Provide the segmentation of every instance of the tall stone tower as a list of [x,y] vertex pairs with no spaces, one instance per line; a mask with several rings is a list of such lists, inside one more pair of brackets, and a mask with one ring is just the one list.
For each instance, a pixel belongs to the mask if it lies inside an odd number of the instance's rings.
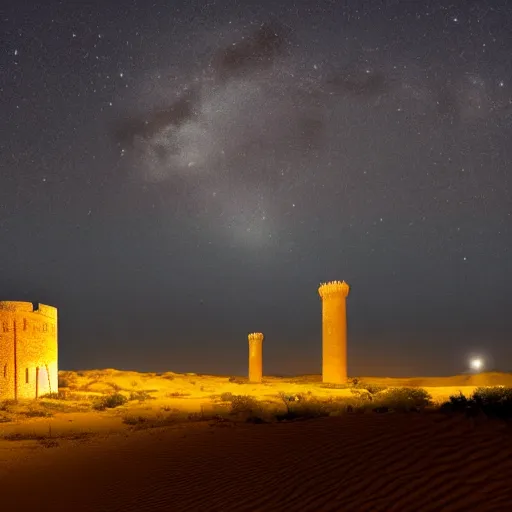
[[349,292],[349,285],[343,281],[333,281],[321,285],[318,290],[320,296],[322,300],[322,380],[326,383],[345,383],[347,380],[347,330],[346,307],[346,298]]
[[248,335],[249,349],[249,381],[259,383],[262,381],[262,347],[264,336],[262,333],[252,333]]

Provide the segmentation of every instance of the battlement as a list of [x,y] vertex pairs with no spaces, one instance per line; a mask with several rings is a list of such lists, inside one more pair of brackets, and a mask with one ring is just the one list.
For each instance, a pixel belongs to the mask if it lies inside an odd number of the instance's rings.
[[13,301],[0,301],[0,312],[4,311],[12,313],[37,313],[48,318],[55,320],[57,319],[57,308],[39,303],[35,302]]
[[250,333],[248,336],[248,338],[249,342],[258,341],[263,341],[264,337],[263,333]]
[[350,288],[348,284],[344,281],[330,281],[332,282],[322,283],[319,288],[318,292],[321,298],[324,299],[331,296],[340,294],[344,297],[348,296]]

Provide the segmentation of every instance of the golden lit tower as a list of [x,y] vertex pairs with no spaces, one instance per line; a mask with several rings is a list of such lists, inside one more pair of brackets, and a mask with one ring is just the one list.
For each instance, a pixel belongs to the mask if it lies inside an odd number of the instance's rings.
[[58,328],[58,310],[54,307],[38,303],[9,301],[0,301],[0,400],[37,398],[45,394],[58,392],[58,348],[57,344]]
[[346,298],[349,292],[349,285],[343,281],[333,281],[321,285],[318,290],[320,296],[322,300],[322,380],[326,383],[345,383],[347,379],[347,331],[346,308]]
[[249,382],[255,382],[260,383],[262,380],[262,347],[264,336],[262,333],[252,333],[248,335],[249,349]]

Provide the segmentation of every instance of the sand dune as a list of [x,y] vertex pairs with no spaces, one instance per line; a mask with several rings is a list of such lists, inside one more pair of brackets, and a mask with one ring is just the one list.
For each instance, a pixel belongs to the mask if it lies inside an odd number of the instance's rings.
[[472,420],[435,413],[381,415],[372,413],[297,422],[257,425],[221,423],[215,424],[184,424],[171,428],[150,430],[89,440],[79,445],[64,445],[54,449],[37,449],[29,460],[19,461],[1,479],[1,510],[104,511],[313,511],[406,511],[507,510],[512,500],[512,447],[510,426],[494,421]]

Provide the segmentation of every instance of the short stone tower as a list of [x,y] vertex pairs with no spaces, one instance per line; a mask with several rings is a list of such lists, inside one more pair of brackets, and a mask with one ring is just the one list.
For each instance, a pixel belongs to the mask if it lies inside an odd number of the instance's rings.
[[57,311],[55,307],[37,303],[8,301],[0,301],[0,400],[11,399],[28,399],[37,398],[44,394],[58,391]]
[[250,382],[261,383],[262,379],[262,348],[264,336],[262,333],[252,333],[248,335],[249,349],[249,373],[248,377]]
[[347,380],[347,330],[346,307],[346,299],[350,289],[348,283],[337,281],[321,284],[318,290],[320,296],[322,300],[322,379],[324,383],[345,383]]

